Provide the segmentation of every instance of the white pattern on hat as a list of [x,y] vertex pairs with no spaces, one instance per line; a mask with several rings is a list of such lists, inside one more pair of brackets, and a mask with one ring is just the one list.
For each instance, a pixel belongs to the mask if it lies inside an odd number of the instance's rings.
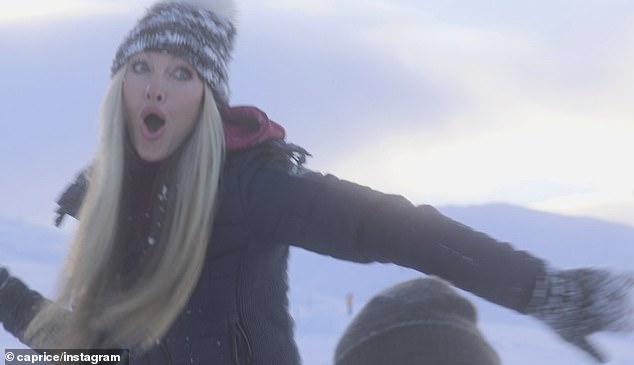
[[198,72],[200,76],[212,90],[217,103],[221,105],[228,105],[230,92],[228,82],[228,64],[230,60],[236,31],[234,24],[236,11],[232,0],[217,0],[199,1],[191,0],[189,1],[164,1],[157,3],[151,7],[130,32],[119,48],[117,52],[111,68],[112,76],[123,67],[132,55],[144,51],[165,51],[183,58]]

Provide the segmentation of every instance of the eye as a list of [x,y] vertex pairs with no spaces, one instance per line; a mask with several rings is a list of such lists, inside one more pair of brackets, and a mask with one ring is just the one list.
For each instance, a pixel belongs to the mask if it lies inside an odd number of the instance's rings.
[[134,60],[132,63],[131,68],[134,73],[140,74],[144,73],[149,72],[150,68],[148,62],[144,60]]
[[193,71],[188,68],[184,67],[180,66],[182,67],[177,67],[173,72],[173,76],[178,80],[184,81],[191,80],[193,77]]

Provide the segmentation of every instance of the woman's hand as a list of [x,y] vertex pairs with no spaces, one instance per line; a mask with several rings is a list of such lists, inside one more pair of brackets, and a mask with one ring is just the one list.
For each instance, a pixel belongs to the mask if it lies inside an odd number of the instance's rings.
[[551,271],[538,280],[532,299],[527,309],[527,313],[543,321],[558,333],[563,339],[585,351],[599,362],[605,362],[607,358],[588,341],[587,336],[599,331],[624,332],[634,331],[634,274],[616,274],[607,270],[587,268],[569,270]]

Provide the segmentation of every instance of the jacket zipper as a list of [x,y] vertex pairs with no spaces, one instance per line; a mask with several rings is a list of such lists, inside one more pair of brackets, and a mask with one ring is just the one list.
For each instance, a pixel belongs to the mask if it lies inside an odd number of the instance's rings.
[[[236,365],[249,365],[251,361],[252,351],[248,338],[244,329],[239,320],[234,323],[234,356]],[[243,363],[240,361],[244,359],[246,361]],[[244,346],[240,346],[241,343]],[[246,350],[246,354],[244,353]]]

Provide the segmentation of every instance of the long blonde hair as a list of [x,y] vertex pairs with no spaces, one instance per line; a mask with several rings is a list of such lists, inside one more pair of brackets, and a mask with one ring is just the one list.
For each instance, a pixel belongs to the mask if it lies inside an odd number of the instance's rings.
[[[163,336],[182,310],[196,285],[203,267],[214,215],[214,210],[224,154],[224,134],[220,115],[211,90],[206,85],[199,120],[192,134],[178,151],[171,164],[169,202],[159,244],[160,250],[153,265],[143,266],[136,282],[129,288],[120,291],[114,284],[118,265],[112,265],[121,258],[126,246],[117,243],[123,190],[126,134],[122,101],[122,85],[125,66],[112,79],[101,108],[100,123],[100,137],[89,179],[89,187],[79,213],[79,228],[74,238],[62,272],[60,293],[56,301],[43,307],[28,327],[25,336],[29,342],[38,346],[71,348],[75,347],[118,346],[146,349]],[[69,314],[64,308],[72,308]]]

